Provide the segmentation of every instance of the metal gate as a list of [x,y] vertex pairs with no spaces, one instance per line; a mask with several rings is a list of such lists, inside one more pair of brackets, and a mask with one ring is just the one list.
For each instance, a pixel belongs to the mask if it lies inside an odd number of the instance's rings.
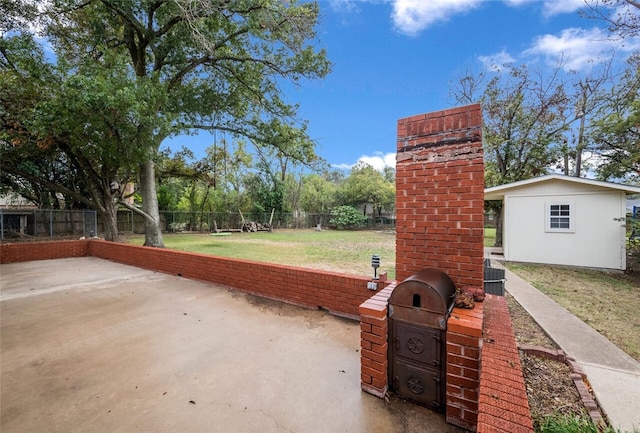
[[455,285],[445,273],[439,270],[428,268],[416,273],[398,285],[394,290],[389,301],[389,366],[390,388],[399,396],[442,412],[445,406],[446,380],[446,322],[454,303]]
[[85,236],[89,237],[93,237],[98,235],[97,228],[97,212],[93,210],[84,210],[83,215],[83,232]]

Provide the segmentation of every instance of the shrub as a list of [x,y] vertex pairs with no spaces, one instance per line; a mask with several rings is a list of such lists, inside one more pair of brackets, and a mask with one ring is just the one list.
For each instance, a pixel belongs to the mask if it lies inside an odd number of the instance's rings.
[[360,213],[361,212],[351,206],[338,206],[331,211],[332,219],[330,220],[330,224],[334,224],[339,227],[343,227],[349,229],[360,226],[366,221],[366,217]]
[[627,253],[627,272],[640,274],[640,218],[634,218],[629,215],[625,218],[615,219],[625,223],[627,234],[627,243],[626,247]]

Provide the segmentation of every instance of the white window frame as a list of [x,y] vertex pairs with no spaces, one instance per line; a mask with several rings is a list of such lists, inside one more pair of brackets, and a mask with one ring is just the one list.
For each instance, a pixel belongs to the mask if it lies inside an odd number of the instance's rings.
[[[575,232],[575,202],[567,201],[563,201],[561,202],[549,202],[545,204],[545,231],[552,233],[558,232],[559,233],[571,233]],[[559,222],[564,222],[563,227],[552,227],[552,224],[556,225]],[[566,223],[568,223],[568,227],[566,227]]]

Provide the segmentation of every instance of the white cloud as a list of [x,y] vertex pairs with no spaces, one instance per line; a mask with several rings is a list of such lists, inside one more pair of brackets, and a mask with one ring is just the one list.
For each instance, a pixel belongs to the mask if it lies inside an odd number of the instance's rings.
[[333,165],[333,167],[343,169],[349,170],[359,163],[365,163],[370,165],[381,172],[385,167],[395,167],[396,163],[396,153],[390,153],[384,154],[381,152],[375,152],[374,155],[364,155],[359,158],[356,163],[352,164],[345,164],[347,163]]
[[[392,18],[394,26],[399,32],[414,36],[430,26],[447,20],[456,15],[468,12],[475,8],[479,7],[488,0],[329,0],[329,5],[334,11],[343,12],[359,12],[359,4],[368,3],[375,4],[392,3]],[[542,0],[542,14],[547,17],[565,13],[572,13],[585,6],[584,0]],[[541,0],[501,0],[508,7],[518,7],[526,5],[539,3]]]
[[479,61],[483,64],[484,68],[488,70],[499,71],[506,68],[505,65],[511,64],[515,62],[515,60],[510,54],[503,50],[500,52],[492,55],[486,56],[479,56]]
[[426,28],[435,23],[447,20],[453,15],[466,12],[480,5],[483,0],[394,0],[392,16],[395,27],[401,32],[411,35],[415,35]]
[[528,3],[531,3],[538,0],[503,0],[506,5],[507,3],[507,6],[518,7]]
[[358,1],[354,0],[329,0],[330,7],[335,11],[340,12],[351,12],[359,10],[357,6]]
[[532,56],[540,55],[552,64],[560,59],[564,60],[564,70],[582,70],[587,69],[594,64],[611,57],[613,52],[631,52],[640,48],[640,39],[634,38],[628,38],[623,45],[618,41],[608,39],[607,34],[600,28],[585,29],[577,28],[570,28],[562,31],[559,36],[548,34],[540,36],[535,39],[532,47],[524,51],[523,55]]
[[[542,12],[545,17],[549,17],[564,13],[573,13],[580,9],[585,7],[584,0],[544,0],[542,3]],[[502,0],[508,7],[518,7],[530,4],[536,4],[540,2],[539,0]]]
[[[468,12],[475,8],[479,7],[488,0],[328,0],[330,6],[334,11],[346,13],[360,11],[359,5],[366,3],[375,4],[392,3],[392,12],[391,16],[395,27],[400,32],[413,36],[432,25],[448,20],[453,16]],[[585,7],[585,0],[542,0],[542,15],[547,18],[558,14],[573,13]],[[501,0],[508,7],[519,7],[531,4],[538,4],[541,0]]]
[[[467,12],[482,5],[485,0],[392,0],[393,8],[392,16],[395,27],[401,32],[411,35],[415,35],[430,26],[439,22],[445,21],[455,15]],[[547,17],[565,13],[573,13],[585,6],[584,0],[544,0],[542,14]],[[518,7],[538,2],[540,0],[502,0],[509,7]],[[355,0],[330,0],[334,2],[353,4]]]
[[544,0],[543,13],[546,18],[547,17],[565,13],[572,13],[577,11],[580,9],[585,7],[585,3],[584,0]]

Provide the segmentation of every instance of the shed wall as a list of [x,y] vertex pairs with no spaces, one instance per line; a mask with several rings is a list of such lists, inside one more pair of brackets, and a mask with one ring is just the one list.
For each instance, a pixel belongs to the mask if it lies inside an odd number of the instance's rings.
[[[579,191],[572,185],[565,187],[555,184],[546,189],[540,186],[519,191],[513,194],[505,196],[504,203],[505,214],[504,219],[504,252],[506,261],[514,261],[588,267],[614,269],[626,269],[625,232],[622,222],[614,220],[624,216],[625,193],[615,191],[607,192],[601,189],[590,189]],[[572,207],[574,225],[572,230],[567,232],[553,232],[547,230],[547,220],[548,204],[570,203]]]

